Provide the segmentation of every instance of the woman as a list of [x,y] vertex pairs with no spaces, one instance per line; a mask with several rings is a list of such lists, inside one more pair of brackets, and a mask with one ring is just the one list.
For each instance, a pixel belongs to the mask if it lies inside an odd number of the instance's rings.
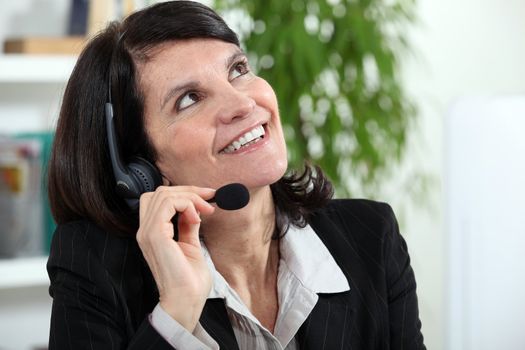
[[[112,24],[89,43],[76,64],[65,93],[49,168],[49,196],[57,224],[48,265],[53,301],[49,349],[322,349],[424,349],[418,316],[415,280],[404,243],[389,205],[363,200],[330,200],[333,189],[320,170],[307,167],[303,174],[285,176],[287,157],[275,94],[269,84],[252,73],[236,36],[211,9],[190,1],[164,2],[133,14],[121,24]],[[247,207],[229,212],[209,203],[218,187],[231,183],[244,183],[251,197]]]

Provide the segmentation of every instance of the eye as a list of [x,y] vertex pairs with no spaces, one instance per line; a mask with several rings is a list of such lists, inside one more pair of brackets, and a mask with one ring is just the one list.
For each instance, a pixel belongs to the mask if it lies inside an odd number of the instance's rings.
[[176,104],[176,107],[178,111],[184,110],[185,109],[189,107],[195,103],[199,101],[200,97],[196,92],[191,91],[182,95],[178,100]]
[[238,77],[246,74],[250,72],[250,70],[247,62],[245,61],[239,61],[233,65],[231,70],[230,73],[230,80],[232,80]]

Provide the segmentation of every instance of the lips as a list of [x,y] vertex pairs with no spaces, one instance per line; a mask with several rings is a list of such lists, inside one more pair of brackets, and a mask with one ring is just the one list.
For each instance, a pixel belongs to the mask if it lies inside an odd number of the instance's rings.
[[259,125],[245,133],[237,139],[232,142],[219,153],[223,153],[227,154],[232,153],[242,148],[258,142],[264,138],[265,132],[263,125]]

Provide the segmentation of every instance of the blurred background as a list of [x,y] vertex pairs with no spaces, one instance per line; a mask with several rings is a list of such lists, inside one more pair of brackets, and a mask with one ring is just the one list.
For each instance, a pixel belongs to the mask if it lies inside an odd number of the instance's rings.
[[[525,23],[525,2],[521,0],[290,0],[218,0],[203,2],[216,8],[240,36],[254,69],[274,86],[279,100],[292,166],[299,166],[305,159],[322,166],[337,186],[337,196],[367,197],[392,204],[408,245],[417,279],[420,312],[427,349],[525,349],[525,214],[525,160]],[[42,179],[64,86],[85,40],[108,22],[154,1],[21,0],[0,3],[0,42],[4,45],[0,58],[0,349],[44,349],[47,343],[51,300],[47,293],[46,255],[54,226],[46,203]]]

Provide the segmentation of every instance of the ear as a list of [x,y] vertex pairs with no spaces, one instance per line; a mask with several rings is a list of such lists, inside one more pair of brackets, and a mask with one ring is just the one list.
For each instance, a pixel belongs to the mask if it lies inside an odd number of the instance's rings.
[[171,181],[163,174],[161,173],[162,180],[163,184],[163,186],[171,186],[173,185]]
[[155,165],[157,170],[160,175],[162,179],[162,186],[174,186],[177,184],[173,181],[171,181],[169,177],[164,172],[162,167],[161,169],[161,165],[160,162],[157,161]]

